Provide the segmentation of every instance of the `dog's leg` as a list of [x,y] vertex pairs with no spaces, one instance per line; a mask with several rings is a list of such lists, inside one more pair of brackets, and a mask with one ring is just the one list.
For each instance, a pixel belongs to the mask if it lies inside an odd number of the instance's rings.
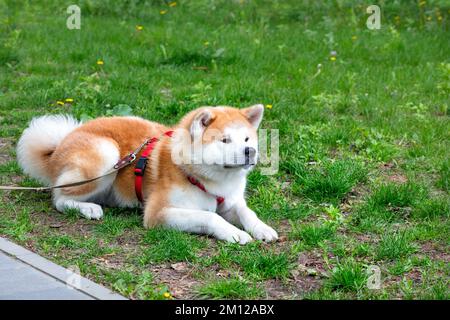
[[103,211],[101,206],[94,203],[77,201],[72,199],[67,199],[64,197],[59,197],[55,202],[55,206],[58,211],[63,212],[69,209],[74,209],[80,212],[81,215],[88,219],[101,219],[103,215]]
[[[68,147],[61,152],[64,156],[65,161],[55,182],[56,185],[72,183],[89,179],[99,176],[110,170],[119,159],[119,152],[116,146],[110,140],[98,138],[94,139],[89,140],[85,139],[82,141],[91,141],[90,145],[87,142],[82,150]],[[83,185],[58,189],[53,190],[53,199],[55,207],[58,211],[63,212],[68,209],[74,209],[79,211],[81,215],[88,219],[100,219],[103,215],[103,211],[101,206],[91,202],[87,202],[98,198],[111,187],[116,177],[115,172],[98,180]]]
[[183,231],[202,234],[208,234],[213,236],[220,240],[224,240],[229,242],[233,242],[243,244],[250,242],[252,239],[250,235],[234,226],[215,213],[207,211],[175,208],[167,208],[162,211],[163,224],[168,227]]
[[278,239],[278,234],[274,229],[267,225],[257,217],[256,213],[247,206],[245,200],[241,199],[228,211],[223,213],[224,218],[225,218],[229,221],[238,221],[244,228],[248,232],[253,235],[256,239],[265,241],[269,242],[274,241]]
[[[81,215],[88,219],[100,219],[103,215],[103,211],[101,206],[97,204],[89,202],[85,202],[92,199],[97,195],[111,186],[115,178],[115,174],[111,174],[113,175],[102,178],[98,181],[91,182],[81,186],[58,189],[55,189],[53,193],[53,199],[55,207],[58,211],[63,212],[68,209],[74,209],[79,211]],[[58,177],[57,184],[65,184],[84,180],[92,177],[81,174],[79,169],[75,169],[73,170],[67,171]]]

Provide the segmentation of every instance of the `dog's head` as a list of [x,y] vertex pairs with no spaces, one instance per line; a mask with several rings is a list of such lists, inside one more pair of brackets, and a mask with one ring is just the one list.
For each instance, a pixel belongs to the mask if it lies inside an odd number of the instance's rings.
[[250,107],[242,109],[221,106],[215,107],[203,107],[195,110],[184,117],[180,123],[180,128],[183,128],[185,132],[185,137],[183,145],[186,147],[186,142],[189,141],[190,147],[189,157],[183,157],[185,161],[222,171],[237,171],[244,172],[249,170],[256,164],[258,156],[258,144],[257,129],[262,119],[264,108],[262,105],[255,105]]

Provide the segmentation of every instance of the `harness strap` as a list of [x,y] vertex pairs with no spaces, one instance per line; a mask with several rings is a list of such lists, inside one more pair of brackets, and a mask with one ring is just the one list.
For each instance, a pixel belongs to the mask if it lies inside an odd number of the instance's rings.
[[[196,186],[200,189],[206,193],[209,193],[201,182],[192,176],[187,176],[187,177],[190,183]],[[225,199],[223,197],[215,195],[218,206],[219,205],[223,203]]]
[[[143,178],[148,160],[149,156],[153,150],[156,144],[159,140],[159,138],[151,138],[147,143],[147,145],[144,149],[139,159],[136,163],[134,172],[135,176],[135,192],[137,197],[140,202],[143,202]],[[188,175],[187,178],[190,183],[196,186],[204,192],[210,194],[206,189],[204,185],[198,180],[192,176]],[[222,204],[225,200],[222,196],[213,195],[216,199],[218,205]],[[163,135],[171,137],[174,131],[167,131]]]
[[[143,202],[143,194],[142,190],[143,182],[143,178],[145,171],[149,155],[150,155],[159,139],[159,138],[154,137],[146,142],[146,145],[140,157],[135,166],[134,175],[135,173],[135,192],[137,197],[140,202]],[[168,131],[163,134],[166,136],[171,137],[174,131]]]

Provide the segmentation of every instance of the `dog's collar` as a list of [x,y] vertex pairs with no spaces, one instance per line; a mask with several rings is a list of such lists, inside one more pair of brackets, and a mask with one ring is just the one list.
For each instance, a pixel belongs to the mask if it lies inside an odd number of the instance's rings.
[[216,199],[218,205],[222,204],[225,200],[224,197],[214,195],[207,191],[203,184],[198,180],[192,176],[188,175],[187,177],[190,183],[196,186],[200,189],[206,193],[213,195]]
[[[143,145],[144,149],[139,159],[136,163],[134,172],[135,176],[135,192],[137,197],[140,202],[143,202],[143,194],[142,190],[143,182],[143,178],[145,171],[147,162],[149,156],[153,150],[156,144],[160,139],[155,137],[153,137],[145,142]],[[208,192],[203,184],[197,179],[191,175],[187,175],[187,178],[190,183],[196,186],[203,191],[215,197],[218,205],[222,204],[226,200],[220,196],[214,195]],[[165,136],[172,137],[173,131],[168,131],[163,134]]]

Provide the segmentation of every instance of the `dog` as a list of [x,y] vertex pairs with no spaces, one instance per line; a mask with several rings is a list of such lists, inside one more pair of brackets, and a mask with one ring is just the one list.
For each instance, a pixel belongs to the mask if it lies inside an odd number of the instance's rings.
[[[103,117],[82,123],[67,115],[52,115],[33,118],[17,143],[17,161],[25,173],[47,185],[64,185],[94,178],[103,175],[150,137],[156,137],[151,142],[153,150],[140,150],[140,154],[149,153],[136,166],[130,165],[97,180],[81,185],[52,189],[53,204],[59,212],[74,208],[87,219],[100,219],[103,215],[102,205],[118,207],[142,207],[144,212],[143,225],[147,228],[162,226],[192,233],[207,234],[224,241],[245,244],[255,239],[269,242],[278,240],[277,232],[259,219],[247,205],[244,197],[247,175],[255,165],[258,157],[258,147],[257,130],[263,117],[264,106],[255,105],[242,109],[224,106],[198,108],[185,115],[177,125],[171,128],[137,117]],[[138,176],[141,186],[138,192],[137,182]]]

